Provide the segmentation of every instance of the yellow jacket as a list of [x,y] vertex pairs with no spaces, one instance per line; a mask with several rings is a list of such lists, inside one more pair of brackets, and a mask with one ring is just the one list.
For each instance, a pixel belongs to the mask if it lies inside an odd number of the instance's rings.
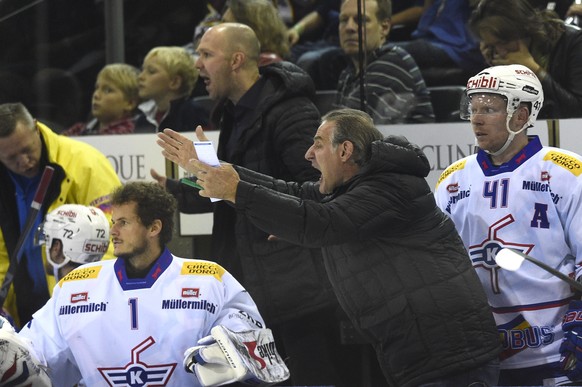
[[[122,184],[108,159],[96,149],[90,145],[55,133],[45,125],[38,123],[43,145],[43,153],[40,164],[47,163],[56,169],[47,196],[48,201],[41,210],[43,216],[57,207],[64,204],[79,204],[95,206],[101,208],[110,221],[111,217],[109,195],[113,189]],[[0,283],[3,281],[9,266],[9,257],[6,242],[13,250],[19,235],[19,225],[18,216],[6,217],[6,214],[16,214],[14,196],[14,188],[4,166],[0,164],[0,217],[5,218],[0,220]],[[27,321],[21,321],[17,313],[15,292],[12,287],[4,304],[4,308],[15,320],[18,325]],[[50,294],[55,283],[54,276],[46,274]],[[113,257],[113,248],[111,244],[104,259]],[[46,265],[44,249],[42,249],[44,264]]]

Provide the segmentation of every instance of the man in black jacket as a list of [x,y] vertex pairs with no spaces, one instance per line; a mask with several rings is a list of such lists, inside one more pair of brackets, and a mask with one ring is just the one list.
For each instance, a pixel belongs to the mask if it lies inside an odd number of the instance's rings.
[[354,109],[341,109],[326,114],[305,156],[322,175],[317,182],[290,183],[225,163],[216,169],[196,160],[187,161],[194,156],[181,146],[178,133],[168,133],[164,147],[167,157],[196,175],[201,186],[200,195],[224,199],[260,229],[293,244],[321,248],[328,275],[342,307],[360,333],[375,347],[378,360],[389,385],[401,387],[434,386],[496,386],[499,370],[500,339],[483,289],[452,221],[441,212],[425,179],[430,168],[427,158],[419,148],[400,136],[383,137],[367,114]]
[[[189,213],[213,212],[212,253],[211,257],[240,279],[259,307],[262,314],[277,336],[278,345],[287,357],[293,385],[346,385],[342,372],[349,368],[339,364],[347,359],[341,355],[342,350],[335,313],[339,307],[326,274],[320,250],[302,247],[280,240],[269,240],[269,234],[257,228],[225,202],[212,203],[206,198],[199,197],[195,190],[173,180],[167,180],[154,172],[152,176],[178,198],[180,212]],[[198,46],[199,57],[196,64],[210,96],[216,103],[212,117],[213,127],[219,129],[218,157],[223,160],[283,179],[306,181],[316,178],[318,172],[302,157],[310,144],[320,118],[319,112],[311,100],[315,92],[310,77],[293,64],[285,62],[258,67],[260,46],[255,34],[248,26],[235,23],[223,23],[206,30]]]

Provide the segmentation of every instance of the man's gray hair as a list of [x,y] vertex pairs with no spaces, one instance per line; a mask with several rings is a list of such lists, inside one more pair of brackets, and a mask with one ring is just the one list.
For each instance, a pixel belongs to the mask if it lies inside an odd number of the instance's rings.
[[9,136],[15,131],[17,123],[22,122],[30,128],[34,128],[34,119],[30,113],[22,103],[6,103],[4,104],[0,104],[0,138],[4,138]]
[[353,159],[355,163],[361,167],[369,162],[372,142],[385,138],[380,131],[376,128],[370,115],[362,111],[348,108],[333,110],[329,112],[322,117],[322,121],[328,121],[336,123],[332,143],[334,147],[346,141],[350,141],[354,145]]

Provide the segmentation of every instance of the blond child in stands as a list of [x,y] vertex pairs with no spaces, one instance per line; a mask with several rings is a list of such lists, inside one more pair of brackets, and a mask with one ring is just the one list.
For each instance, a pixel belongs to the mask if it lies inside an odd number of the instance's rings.
[[137,132],[155,132],[154,126],[147,122],[138,108],[140,101],[138,93],[138,78],[139,70],[133,66],[121,63],[108,64],[100,71],[97,77],[91,103],[91,114],[93,118],[89,122],[76,124],[62,133],[69,136],[111,134],[125,134]]
[[165,46],[160,46],[152,49],[145,57],[142,68],[138,78],[139,82],[139,96],[144,100],[149,100],[140,106],[145,113],[149,122],[156,126],[157,130],[161,131],[165,128],[171,128],[177,131],[194,131],[197,125],[208,126],[208,112],[198,103],[192,100],[190,96],[198,78],[198,71],[195,66],[194,58],[183,47]]

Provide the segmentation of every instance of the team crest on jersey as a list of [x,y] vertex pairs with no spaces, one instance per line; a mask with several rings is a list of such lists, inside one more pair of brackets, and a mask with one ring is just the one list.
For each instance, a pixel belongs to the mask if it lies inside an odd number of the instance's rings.
[[59,281],[59,286],[63,287],[62,286],[64,282],[92,279],[97,278],[102,267],[103,266],[90,266],[92,267],[80,268],[74,270],[69,273]]
[[226,270],[219,265],[215,263],[206,261],[186,261],[183,265],[181,271],[181,275],[195,275],[212,276],[216,278],[217,280],[222,281],[222,277]]
[[499,268],[495,260],[496,253],[503,248],[511,248],[528,254],[533,249],[534,245],[530,244],[525,244],[513,243],[509,241],[504,241],[499,235],[500,231],[505,227],[515,221],[511,213],[493,224],[489,228],[487,237],[479,244],[469,246],[469,254],[473,264],[476,269],[483,269],[489,272],[492,291],[495,294],[501,294],[499,283],[499,276],[498,272]]
[[576,158],[570,155],[563,153],[555,151],[550,151],[544,156],[544,160],[553,162],[555,164],[569,171],[573,174],[578,177],[582,172],[582,162]]
[[131,360],[124,367],[97,368],[109,386],[123,386],[142,387],[165,386],[168,382],[176,367],[177,363],[150,365],[144,362],[140,358],[141,354],[150,347],[155,344],[155,340],[150,336],[131,350]]

